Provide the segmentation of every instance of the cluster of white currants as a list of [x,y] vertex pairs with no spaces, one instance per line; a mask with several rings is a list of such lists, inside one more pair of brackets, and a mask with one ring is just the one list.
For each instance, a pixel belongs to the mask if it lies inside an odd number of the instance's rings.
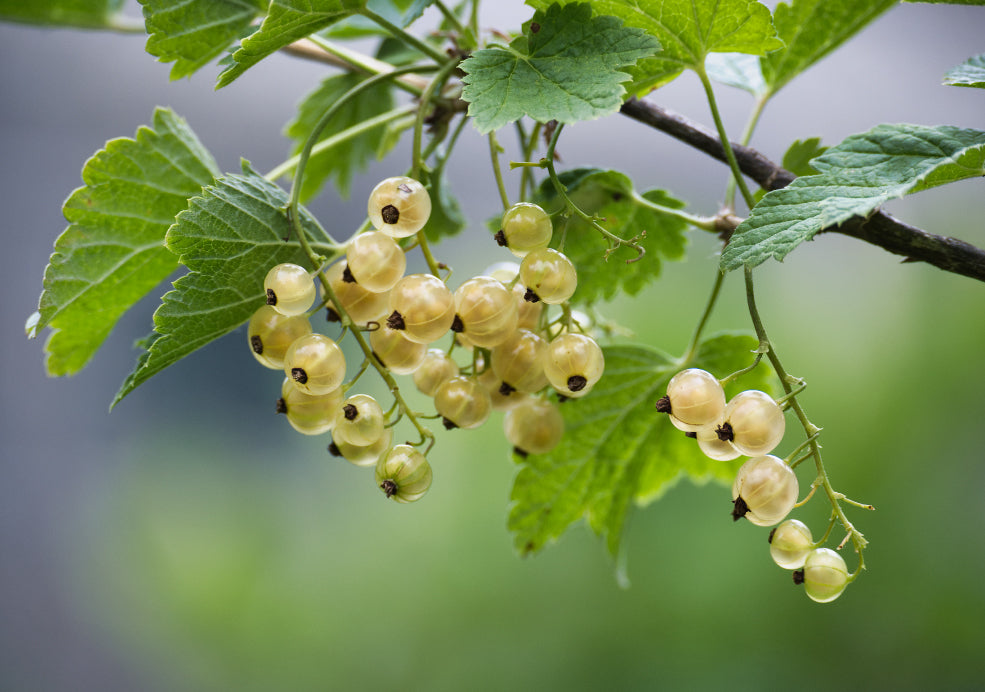
[[[522,454],[550,452],[563,435],[563,420],[556,404],[545,395],[552,389],[564,398],[584,397],[601,377],[604,363],[601,349],[594,339],[573,329],[578,325],[567,308],[555,326],[548,322],[543,305],[566,304],[578,282],[573,264],[561,253],[547,247],[552,235],[551,218],[536,205],[518,204],[505,214],[499,240],[523,260],[520,265],[501,262],[486,275],[469,278],[453,292],[434,274],[406,274],[405,250],[396,242],[420,232],[430,216],[431,201],[420,182],[403,176],[383,180],[370,195],[368,212],[376,230],[357,235],[346,247],[346,255],[324,271],[323,297],[330,319],[369,332],[369,348],[380,365],[394,375],[412,374],[416,388],[431,398],[446,428],[475,428],[486,422],[492,410],[505,410],[504,430],[511,444]],[[291,263],[272,267],[263,282],[267,301],[249,321],[248,336],[253,355],[265,366],[286,372],[278,408],[298,432],[311,435],[333,432],[329,451],[359,466],[376,466],[376,484],[391,498],[405,503],[419,499],[430,487],[432,473],[426,457],[411,444],[393,445],[393,422],[373,398],[362,393],[345,398],[345,357],[335,340],[313,331],[308,316],[316,298],[315,281],[307,270]],[[462,369],[450,355],[456,346],[472,351],[470,365]],[[454,335],[449,349],[428,348],[451,331]]]
[[778,526],[770,533],[771,553],[779,567],[795,570],[794,582],[805,585],[807,596],[818,602],[828,602],[838,597],[847,584],[848,574],[843,558],[837,553],[814,543],[809,528],[798,520],[783,521],[797,503],[799,486],[795,473],[787,462],[770,454],[784,437],[785,423],[783,409],[770,395],[757,390],[748,390],[740,393],[727,402],[721,382],[705,370],[687,369],[678,373],[669,381],[666,395],[656,402],[657,411],[667,413],[672,424],[696,440],[703,453],[713,460],[728,461],[744,455],[750,457],[738,470],[732,489],[734,521],[743,518],[758,526]]

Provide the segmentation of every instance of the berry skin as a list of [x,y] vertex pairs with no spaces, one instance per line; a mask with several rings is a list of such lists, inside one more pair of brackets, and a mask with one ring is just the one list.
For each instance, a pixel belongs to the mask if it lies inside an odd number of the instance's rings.
[[315,395],[327,394],[341,385],[345,376],[345,360],[341,349],[331,338],[317,333],[313,333],[301,337],[293,342],[285,354],[284,365],[285,374],[291,379],[295,387],[308,394]]
[[766,393],[756,390],[747,390],[735,396],[727,405],[724,412],[724,423],[716,429],[721,440],[731,442],[739,452],[748,456],[758,456],[772,452],[782,439],[785,431],[785,420],[783,412],[773,399]]
[[313,331],[309,319],[301,315],[288,317],[279,313],[271,306],[263,305],[254,313],[249,322],[247,332],[250,348],[258,362],[270,369],[283,369],[284,357],[288,348],[294,340]]
[[595,340],[585,335],[570,333],[561,335],[549,344],[544,364],[544,372],[549,382],[558,392],[570,398],[575,398],[585,396],[601,377],[604,369],[604,359],[603,352]]
[[382,293],[391,289],[404,274],[406,266],[406,255],[392,237],[380,231],[359,234],[348,245],[346,262],[355,281],[365,289],[377,293]]
[[[503,383],[501,379],[495,372],[492,367],[488,367],[478,375],[477,380],[489,394],[493,411],[507,411],[528,398],[527,394],[517,391],[510,387],[503,389]],[[543,385],[546,386],[546,377]]]
[[770,554],[776,564],[782,568],[793,570],[803,567],[806,558],[813,548],[813,539],[810,529],[801,521],[794,519],[789,519],[784,521],[771,531],[769,539],[770,543]]
[[275,266],[269,270],[264,280],[264,288],[267,298],[267,304],[283,315],[288,316],[301,315],[311,308],[315,300],[316,292],[314,281],[304,268],[296,264],[284,263]]
[[370,332],[370,345],[379,360],[394,374],[403,375],[411,374],[420,366],[424,359],[427,351],[427,345],[408,340],[404,335],[404,331],[391,329],[385,324],[381,324],[380,328]]
[[338,440],[333,440],[333,444],[339,455],[354,465],[362,467],[375,466],[379,459],[392,447],[393,433],[392,428],[384,428],[382,435],[376,440],[368,445],[361,446]]
[[337,444],[344,442],[357,446],[368,446],[382,437],[385,424],[384,414],[379,404],[373,397],[363,394],[358,394],[348,398],[337,407],[335,427],[333,434],[333,439]]
[[504,389],[508,391],[514,390],[524,393],[534,393],[547,386],[548,382],[544,370],[549,344],[534,332],[524,329],[519,329],[504,342],[491,350],[491,368],[495,373]]
[[564,421],[556,404],[543,398],[529,397],[505,413],[503,424],[505,435],[518,453],[524,456],[528,454],[544,454],[555,448],[562,438],[564,430]]
[[[327,271],[326,275],[331,287],[342,307],[354,323],[362,325],[385,318],[390,313],[390,291],[378,292],[372,292],[359,283],[345,281],[345,272],[347,265],[345,261],[334,263]],[[329,310],[338,313],[333,304],[330,300],[327,304]]]
[[720,440],[713,427],[705,427],[691,434],[696,435],[697,444],[703,453],[711,459],[718,461],[729,461],[737,458],[742,455],[735,447],[728,442]]
[[376,463],[375,481],[387,497],[401,503],[409,503],[420,499],[428,490],[432,481],[432,470],[426,458],[411,445],[402,444],[394,447]]
[[433,396],[441,384],[459,374],[459,368],[453,359],[440,349],[429,349],[420,365],[413,371],[413,380],[418,390],[427,396]]
[[485,276],[478,276],[464,282],[454,293],[456,316],[465,335],[474,345],[490,349],[504,341],[517,329],[518,307],[513,294],[504,284],[493,278]]
[[477,428],[488,419],[492,408],[490,395],[474,377],[456,376],[442,383],[434,395],[435,409],[442,417],[446,429],[462,428],[467,429]]
[[549,215],[539,205],[528,203],[517,203],[505,212],[501,222],[502,230],[496,234],[496,240],[518,257],[524,257],[533,250],[545,248],[549,245],[553,231],[552,223]]
[[754,524],[760,526],[772,526],[783,520],[796,503],[799,492],[799,484],[793,471],[783,460],[771,455],[750,458],[740,468],[733,484],[732,494],[734,505],[733,516],[735,520],[744,517]]
[[568,300],[574,293],[577,286],[577,274],[573,263],[563,254],[551,248],[543,248],[529,252],[523,259],[520,266],[520,280],[527,289],[526,299],[532,302],[540,300],[548,304],[559,304]]
[[431,200],[426,190],[420,182],[408,177],[400,176],[384,179],[371,192],[368,203],[369,218],[374,228],[394,238],[403,238],[414,234],[421,230],[427,222],[431,212]]
[[307,435],[318,435],[329,431],[334,427],[338,408],[341,407],[343,394],[340,387],[326,394],[317,396],[309,395],[294,386],[289,378],[285,378],[281,391],[281,398],[278,402],[278,410],[284,412],[290,425],[298,432]]
[[666,397],[657,402],[657,410],[669,413],[671,422],[676,427],[687,432],[698,432],[704,428],[717,425],[723,419],[726,403],[724,391],[717,378],[702,369],[690,368],[677,373],[668,383]]
[[390,327],[398,330],[402,329],[406,339],[423,344],[429,344],[441,338],[452,326],[455,316],[455,302],[453,294],[441,280],[430,274],[413,274],[404,277],[393,287],[391,294],[391,306],[394,311],[388,321]]
[[830,602],[838,598],[844,590],[848,582],[848,573],[845,561],[837,552],[827,548],[817,548],[809,553],[804,562],[802,578],[806,594],[814,601],[820,603]]
[[527,329],[535,332],[539,328],[541,316],[544,309],[544,303],[540,301],[532,302],[525,299],[526,289],[522,284],[518,283],[513,286],[512,292],[516,300],[518,308],[518,313],[517,328]]

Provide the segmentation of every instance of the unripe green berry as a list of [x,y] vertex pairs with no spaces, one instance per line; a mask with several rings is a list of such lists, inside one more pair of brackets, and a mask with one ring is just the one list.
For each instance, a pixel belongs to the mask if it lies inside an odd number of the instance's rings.
[[769,539],[770,543],[770,554],[777,565],[785,569],[798,569],[803,567],[806,558],[813,548],[813,539],[810,529],[802,522],[796,519],[787,519],[771,531]]
[[848,582],[848,572],[846,563],[839,553],[827,548],[817,548],[807,555],[804,563],[802,579],[807,595],[816,602],[823,603],[831,602],[839,597],[844,590]]
[[409,445],[404,444],[396,446],[377,462],[375,476],[377,485],[387,497],[401,503],[408,503],[420,499],[428,490],[432,481],[432,470],[426,458],[416,449]]

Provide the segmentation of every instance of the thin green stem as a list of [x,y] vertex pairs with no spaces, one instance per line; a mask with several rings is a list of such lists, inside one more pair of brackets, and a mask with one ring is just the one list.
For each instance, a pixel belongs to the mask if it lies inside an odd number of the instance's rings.
[[725,275],[716,269],[716,278],[713,285],[712,291],[706,303],[706,305],[701,317],[693,333],[687,349],[684,356],[679,360],[682,367],[690,363],[695,357],[699,348],[701,335],[714,309],[722,287]]
[[[740,141],[743,146],[748,146],[765,106],[769,102],[770,95],[758,95],[756,99]],[[736,186],[736,175],[730,175],[726,188],[724,207],[729,210],[734,210],[734,206]]]
[[399,27],[393,24],[383,17],[369,9],[364,7],[356,11],[383,28],[395,38],[405,43],[419,52],[427,56],[439,64],[444,62],[448,58],[443,53],[431,46]]
[[[335,57],[342,63],[360,71],[373,75],[387,74],[393,72],[396,68],[389,63],[385,62],[338,44],[316,34],[312,34],[307,39],[330,55]],[[395,79],[394,84],[403,90],[418,96],[422,94],[423,88],[412,82],[413,77],[406,77],[402,79]]]
[[755,201],[749,189],[741,172],[721,117],[711,82],[702,64],[696,71],[703,85],[717,131],[733,176],[737,183],[746,203],[749,208],[754,207]]
[[439,10],[457,34],[461,37],[465,37],[469,46],[475,46],[477,39],[467,27],[463,25],[459,17],[441,0],[434,0],[434,4]]
[[435,258],[430,248],[429,243],[423,229],[417,232],[417,241],[421,249],[427,263],[429,270],[432,274],[440,279],[440,267]]
[[491,162],[501,201],[505,210],[510,208],[510,201],[505,186],[499,160],[499,154],[505,150],[499,145],[494,131],[489,133],[488,138]]
[[711,232],[717,232],[716,221],[715,217],[703,217],[690,214],[682,210],[664,206],[653,202],[647,199],[634,189],[631,192],[631,197],[635,203],[658,213],[680,219],[700,229]]
[[[536,121],[528,139],[522,143],[523,158],[528,161],[531,160],[539,139],[542,128],[542,123]],[[520,197],[521,201],[526,201],[528,197],[533,195],[533,174],[531,168],[525,167],[521,169],[521,177],[519,186]]]
[[479,12],[480,0],[471,0],[471,10],[470,14],[469,25],[478,43],[480,35],[479,22]]
[[434,94],[448,78],[453,70],[457,67],[457,61],[453,60],[441,65],[436,75],[429,83],[421,97],[421,105],[418,112],[414,130],[412,157],[412,165],[410,177],[417,179],[421,168],[423,165],[422,146],[424,123],[427,111],[426,104],[430,102]]

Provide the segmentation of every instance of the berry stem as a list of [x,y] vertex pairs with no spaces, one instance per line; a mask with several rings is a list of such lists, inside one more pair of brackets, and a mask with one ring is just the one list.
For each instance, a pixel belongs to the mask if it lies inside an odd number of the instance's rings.
[[488,134],[490,156],[493,170],[499,193],[504,210],[510,209],[510,201],[505,186],[499,160],[499,153],[505,151],[498,142],[494,131]]
[[[764,94],[756,97],[756,99],[740,141],[741,146],[748,146],[749,142],[762,114],[764,108],[772,94]],[[729,177],[726,187],[724,206],[728,210],[734,210],[734,206],[736,187],[736,177],[734,174]]]
[[716,217],[703,217],[690,214],[682,210],[664,206],[648,200],[644,196],[634,189],[630,190],[630,196],[635,203],[658,213],[680,219],[702,230],[714,233],[718,231]]
[[709,297],[701,317],[693,333],[685,354],[680,360],[681,367],[686,367],[695,357],[699,349],[700,339],[704,329],[713,311],[721,290],[725,275],[716,268],[716,276],[711,293]]
[[[520,136],[522,152],[524,160],[531,160],[539,139],[543,123],[535,122],[528,139],[526,138],[521,121],[517,120],[517,129]],[[534,193],[534,183],[533,179],[532,168],[524,166],[521,170],[521,175],[519,187],[520,201],[525,201]]]
[[458,16],[440,0],[434,0],[434,4],[452,27],[459,37],[465,39],[465,47],[473,47],[477,45],[477,38],[470,29],[464,26]]
[[732,172],[732,176],[738,185],[747,206],[751,209],[755,204],[755,200],[747,185],[740,169],[723,124],[711,82],[702,63],[696,71],[704,89],[718,134],[723,146],[727,161]]

